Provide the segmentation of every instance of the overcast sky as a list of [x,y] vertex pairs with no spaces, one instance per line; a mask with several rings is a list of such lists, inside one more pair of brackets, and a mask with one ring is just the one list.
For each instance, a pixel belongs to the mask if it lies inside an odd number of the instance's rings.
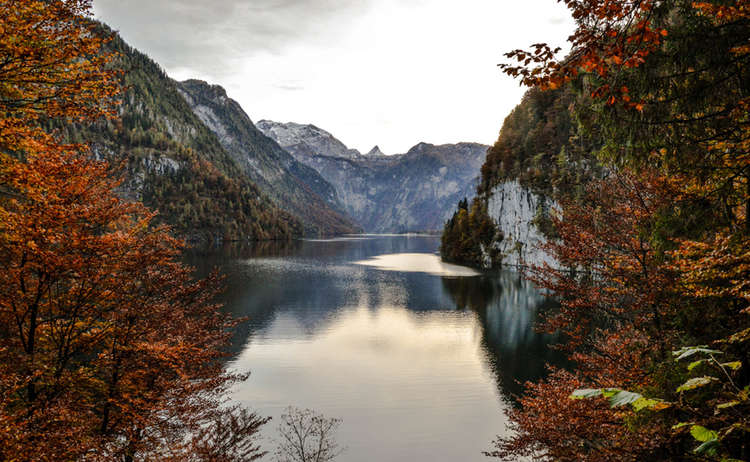
[[402,153],[421,140],[435,144],[471,141],[492,144],[508,112],[519,102],[524,91],[516,81],[501,74],[496,65],[504,60],[502,53],[542,41],[563,46],[574,25],[566,9],[553,0],[94,0],[95,15],[117,30],[132,45],[151,56],[175,79],[197,78],[225,86],[230,97],[238,101],[254,121],[269,119],[282,122],[311,123],[329,131],[351,147],[366,152],[377,143],[387,154]]

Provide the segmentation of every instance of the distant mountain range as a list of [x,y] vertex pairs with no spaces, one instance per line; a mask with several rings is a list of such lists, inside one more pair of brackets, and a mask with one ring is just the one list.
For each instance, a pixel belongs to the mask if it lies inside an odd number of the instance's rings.
[[404,154],[387,156],[376,146],[365,155],[348,147],[328,132],[315,126],[260,120],[256,127],[277,142],[299,161],[313,168],[334,186],[346,212],[369,232],[399,232],[440,230],[460,199],[474,197],[480,168],[485,159],[488,146],[475,143],[436,145],[419,143]]
[[367,155],[350,149],[328,132],[311,125],[285,124],[262,121],[256,127],[237,102],[231,99],[223,88],[196,80],[177,82],[169,78],[157,63],[125,43],[118,35],[107,45],[120,56],[118,65],[124,69],[124,92],[120,120],[100,122],[92,126],[71,125],[57,128],[73,142],[88,141],[96,157],[110,160],[125,167],[122,194],[142,201],[159,212],[159,220],[172,226],[177,233],[193,241],[285,239],[304,236],[325,236],[364,231],[387,232],[439,230],[460,198],[473,196],[479,171],[488,147],[472,143],[438,146],[421,143],[403,155],[387,156],[376,146]]

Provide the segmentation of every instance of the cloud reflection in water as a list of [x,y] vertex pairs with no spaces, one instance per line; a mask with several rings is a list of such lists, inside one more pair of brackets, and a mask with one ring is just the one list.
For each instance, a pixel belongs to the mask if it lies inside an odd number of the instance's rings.
[[[239,316],[248,316],[251,320],[237,330],[230,367],[252,371],[251,379],[237,388],[233,397],[264,414],[277,417],[288,404],[312,408],[330,416],[343,418],[339,441],[350,448],[342,460],[371,461],[483,461],[480,451],[487,449],[495,435],[505,430],[505,411],[512,403],[508,396],[521,392],[516,382],[537,378],[544,372],[544,362],[556,359],[547,347],[551,338],[535,333],[532,325],[547,301],[515,273],[481,275],[470,269],[472,277],[456,277],[464,271],[435,270],[437,238],[384,237],[358,241],[304,242],[292,249],[285,247],[276,255],[265,246],[260,254],[235,254],[214,260],[227,275],[226,309]],[[378,267],[354,263],[364,261],[385,262]],[[201,257],[204,267],[212,263]],[[266,431],[273,435],[273,424]]]
[[413,253],[402,253],[400,254],[389,254],[376,256],[369,259],[355,262],[358,265],[369,266],[387,271],[416,272],[426,273],[434,276],[457,277],[469,277],[481,275],[479,272],[470,268],[453,264],[443,262],[438,255],[433,254]]

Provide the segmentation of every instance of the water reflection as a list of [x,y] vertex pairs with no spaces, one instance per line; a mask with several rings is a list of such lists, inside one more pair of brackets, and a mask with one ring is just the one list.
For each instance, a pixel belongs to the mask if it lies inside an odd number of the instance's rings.
[[557,336],[537,333],[534,328],[540,316],[547,311],[555,308],[556,304],[553,300],[545,297],[518,273],[506,271],[476,278],[442,279],[443,285],[455,302],[458,309],[467,309],[477,313],[482,326],[482,343],[488,363],[493,371],[502,394],[513,400],[523,392],[523,384],[528,381],[538,379],[544,375],[547,363],[558,366],[566,364],[564,355],[549,346],[558,342]]
[[[311,408],[344,420],[339,441],[350,448],[342,460],[373,461],[430,461],[484,460],[480,452],[488,447],[495,434],[504,432],[508,397],[521,391],[517,382],[540,377],[546,361],[560,359],[546,347],[551,338],[534,333],[532,325],[548,301],[514,273],[464,277],[441,277],[421,271],[437,250],[438,239],[423,237],[368,237],[364,239],[301,242],[226,249],[221,252],[191,255],[188,260],[204,274],[217,265],[227,277],[226,310],[250,319],[235,332],[230,367],[252,370],[252,378],[237,389],[233,398],[246,403],[266,415],[278,416],[287,404]],[[384,258],[390,271],[355,263],[392,254],[419,254],[412,257],[390,257],[418,271],[394,271],[394,262]]]
[[404,253],[402,254],[395,254],[379,255],[369,259],[355,262],[355,264],[372,267],[387,271],[410,272],[415,272],[426,273],[434,276],[457,277],[469,277],[481,275],[480,273],[470,268],[442,262],[439,256],[435,254],[426,254]]

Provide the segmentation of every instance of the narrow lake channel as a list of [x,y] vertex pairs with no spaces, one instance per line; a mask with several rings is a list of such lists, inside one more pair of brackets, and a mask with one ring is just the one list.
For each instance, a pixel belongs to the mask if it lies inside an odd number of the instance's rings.
[[496,435],[506,433],[506,411],[523,388],[518,384],[544,375],[546,362],[560,364],[560,354],[548,347],[555,339],[534,332],[534,322],[551,303],[515,272],[480,273],[467,268],[441,264],[436,253],[440,238],[423,236],[366,236],[346,238],[261,244],[245,249],[234,248],[206,255],[190,255],[189,262],[203,275],[216,266],[226,277],[227,289],[222,299],[230,313],[250,319],[236,329],[228,367],[251,372],[251,377],[234,390],[232,398],[273,419],[264,429],[264,447],[271,451],[279,416],[288,405],[313,409],[327,416],[343,419],[336,440],[347,449],[337,461],[447,462],[487,460],[480,452],[488,449]]

